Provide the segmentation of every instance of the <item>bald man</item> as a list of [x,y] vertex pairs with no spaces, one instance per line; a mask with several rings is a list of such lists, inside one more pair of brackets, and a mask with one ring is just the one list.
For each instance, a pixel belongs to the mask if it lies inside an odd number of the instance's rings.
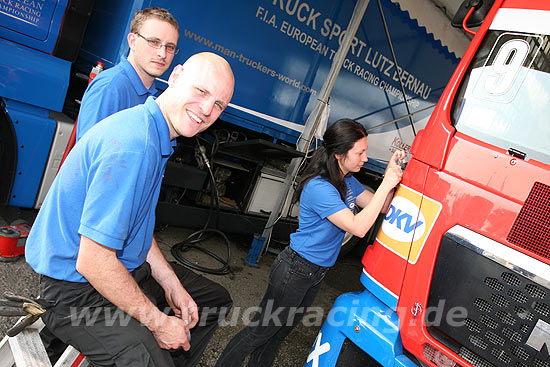
[[218,323],[218,318],[230,309],[232,302],[228,292],[221,286],[176,264],[168,263],[154,239],[155,211],[166,162],[173,152],[171,141],[179,136],[192,137],[214,123],[231,99],[234,85],[233,73],[228,63],[221,57],[211,53],[200,53],[191,57],[182,65],[176,66],[169,78],[169,86],[156,100],[151,97],[143,104],[117,113],[101,121],[76,144],[56,177],[33,226],[26,245],[26,260],[41,277],[40,296],[50,307],[42,317],[45,324],[60,340],[75,347],[97,366],[175,366],[169,350],[177,350],[178,367],[196,365]]

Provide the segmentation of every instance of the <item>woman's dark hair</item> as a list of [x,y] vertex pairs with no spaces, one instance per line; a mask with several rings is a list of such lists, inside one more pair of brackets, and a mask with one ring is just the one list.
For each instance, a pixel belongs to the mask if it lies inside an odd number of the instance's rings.
[[326,178],[339,192],[342,200],[345,200],[346,188],[343,175],[337,160],[334,154],[346,155],[348,151],[352,148],[357,141],[368,135],[363,125],[351,119],[339,119],[328,127],[323,136],[323,146],[316,149],[307,167],[301,175],[301,178],[293,198],[294,202],[298,201],[305,184],[314,177],[319,176]]

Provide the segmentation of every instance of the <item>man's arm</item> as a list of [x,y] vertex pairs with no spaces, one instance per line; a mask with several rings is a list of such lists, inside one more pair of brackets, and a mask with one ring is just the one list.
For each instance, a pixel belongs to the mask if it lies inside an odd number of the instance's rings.
[[198,309],[196,304],[192,298],[184,288],[174,272],[172,268],[163,255],[154,237],[153,236],[152,244],[147,256],[147,261],[150,265],[152,270],[152,275],[157,282],[161,285],[165,293],[167,301],[177,317],[181,318],[190,328],[194,327],[198,321]]
[[85,236],[81,236],[80,246],[78,254],[76,267],[77,271],[83,275],[97,291],[116,306],[143,324],[152,332],[161,348],[168,349],[176,349],[182,346],[184,350],[189,350],[190,346],[187,336],[187,328],[182,319],[165,315],[147,298],[126,268],[117,258],[115,250],[101,245]]

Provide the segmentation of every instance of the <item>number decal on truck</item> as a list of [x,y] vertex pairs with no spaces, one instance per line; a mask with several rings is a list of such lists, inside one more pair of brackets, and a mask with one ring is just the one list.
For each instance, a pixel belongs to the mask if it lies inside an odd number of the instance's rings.
[[518,75],[530,49],[529,45],[525,40],[517,39],[506,41],[499,50],[491,68],[492,73],[487,78],[485,84],[485,88],[488,93],[496,95],[502,95],[511,89],[514,81]]
[[530,71],[534,61],[544,41],[540,35],[505,32],[497,37],[484,65],[476,68],[472,72],[472,76],[479,76],[473,90],[473,96],[480,99],[501,103],[510,103],[515,97],[517,93]]

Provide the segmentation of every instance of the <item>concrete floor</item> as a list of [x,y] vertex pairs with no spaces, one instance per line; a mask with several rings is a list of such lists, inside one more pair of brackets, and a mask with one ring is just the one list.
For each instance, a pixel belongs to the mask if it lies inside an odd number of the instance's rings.
[[[248,319],[245,312],[247,308],[257,306],[265,290],[270,266],[277,255],[268,251],[261,259],[258,268],[249,267],[243,261],[250,247],[252,236],[243,236],[229,235],[231,254],[230,268],[232,272],[226,276],[203,274],[226,287],[232,296],[234,303],[233,313],[227,316],[227,325],[220,326],[213,337],[200,363],[202,367],[212,366],[229,340],[244,326],[243,318]],[[325,318],[336,297],[342,293],[361,290],[362,286],[359,280],[362,267],[359,258],[353,252],[338,260],[333,268],[328,272],[313,306],[322,308]],[[281,348],[275,366],[303,366],[321,325],[306,326],[300,323],[287,338]],[[38,277],[22,259],[10,262],[0,262],[0,294],[8,290],[21,295],[38,295]],[[173,245],[183,240],[193,230],[176,227],[169,227],[156,233],[157,241],[168,259],[173,260],[170,249]],[[226,258],[226,247],[220,237],[215,237],[200,243],[201,245],[222,257]],[[194,250],[185,254],[186,258],[201,266],[218,267],[218,263],[200,252]],[[7,215],[0,212],[0,217],[4,216],[4,222],[10,223],[13,217],[32,217],[32,212],[17,212]],[[0,317],[0,335],[5,335],[6,330],[14,323],[14,319]]]

